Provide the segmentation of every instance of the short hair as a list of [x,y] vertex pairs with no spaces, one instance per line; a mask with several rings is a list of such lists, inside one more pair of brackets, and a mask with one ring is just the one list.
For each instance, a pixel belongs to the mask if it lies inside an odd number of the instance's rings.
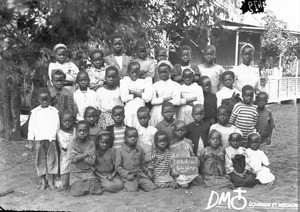
[[116,75],[119,75],[119,72],[117,68],[113,66],[110,66],[106,68],[105,74],[107,75],[109,71],[114,71],[118,74]]
[[155,147],[158,141],[158,137],[162,135],[166,136],[167,138],[168,143],[167,141],[168,144],[169,142],[167,133],[164,131],[160,130],[156,132],[154,136],[154,139]]
[[232,133],[229,135],[229,141],[233,140],[232,139],[233,134],[238,134],[239,137],[237,137],[241,140],[243,136],[242,135],[240,132],[237,131]]
[[190,51],[190,54],[192,54],[192,50],[190,46],[186,45],[184,45],[180,47],[179,51],[179,55],[183,54],[182,53],[182,51],[186,50]]
[[74,118],[73,113],[71,110],[67,109],[59,112],[59,117],[61,121],[63,117],[63,116],[67,114],[72,116],[72,118]]
[[209,45],[205,47],[204,51],[205,53],[208,49],[212,49],[216,55],[216,47],[213,45]]
[[220,110],[225,109],[223,110],[227,110],[226,111],[230,116],[231,112],[230,109],[227,105],[222,105],[218,107],[217,110],[217,114],[219,114]]
[[202,108],[200,109],[204,110],[204,106],[201,104],[195,104],[194,106],[193,104],[192,110],[192,114],[193,114],[196,108]]
[[212,129],[209,133],[208,139],[209,141],[214,133],[218,134],[218,136],[221,142],[222,140],[222,135],[218,130]]
[[90,126],[88,122],[84,120],[81,120],[80,122],[79,120],[75,127],[76,129],[77,130],[79,126],[79,125],[83,125],[83,124],[87,126],[89,131],[90,127]]
[[233,71],[226,71],[222,73],[221,77],[221,81],[224,81],[225,76],[230,75],[233,79],[234,81],[235,79],[235,75]]
[[182,120],[178,120],[174,125],[174,127],[173,131],[175,131],[176,128],[177,130],[177,125],[180,124],[185,124],[186,127],[186,122]]
[[147,107],[143,106],[139,108],[138,107],[137,114],[146,112],[150,114],[150,109]]
[[133,61],[129,63],[128,66],[128,71],[131,70],[133,66],[138,65],[140,68],[140,63],[136,61]]
[[261,137],[259,133],[255,132],[252,132],[248,134],[247,139],[248,143],[250,143],[251,139],[256,136],[258,136],[259,140],[259,143],[261,141]]
[[134,127],[126,127],[124,134],[125,137],[128,136],[128,132],[130,131],[134,131],[133,130],[137,132],[138,133],[137,129]]
[[112,114],[114,114],[116,110],[122,110],[124,114],[125,110],[124,107],[119,105],[115,106],[112,108]]
[[111,43],[113,43],[116,38],[119,38],[123,41],[121,42],[125,42],[123,40],[123,35],[120,33],[114,33],[111,38]]
[[166,48],[162,47],[159,47],[155,49],[155,56],[157,56],[160,50],[161,51],[162,50],[167,52],[168,53]]
[[175,107],[171,102],[165,101],[167,102],[163,102],[162,106],[162,110],[163,112],[164,108],[169,107],[173,107],[171,108],[175,109]]
[[203,76],[199,78],[199,83],[201,87],[203,85],[203,81],[206,79],[211,79],[209,77],[205,75],[206,76]]
[[138,39],[135,46],[135,50],[136,49],[140,47],[146,47],[147,48],[148,47],[148,43],[143,39],[139,39],[139,41]]
[[93,110],[95,110],[97,113],[98,115],[98,111],[95,107],[89,106],[85,108],[84,113],[84,117],[86,117],[88,111]]
[[40,96],[42,94],[46,94],[50,96],[51,98],[51,95],[49,89],[46,87],[41,87],[43,88],[39,88],[37,94],[38,92],[38,96]]
[[99,141],[102,137],[103,136],[109,136],[110,144],[113,142],[113,138],[112,134],[108,131],[103,131],[105,130],[101,131],[97,134],[97,139],[98,143]]
[[242,94],[245,94],[246,91],[250,90],[254,92],[254,88],[250,85],[246,85],[242,87]]
[[193,75],[195,75],[195,71],[190,68],[187,68],[182,71],[182,75],[185,73],[183,72],[189,71],[193,73]]
[[83,74],[87,76],[90,81],[90,79],[88,73],[85,71],[79,71],[76,77],[76,82],[78,82],[80,76],[83,75]]
[[89,55],[89,56],[91,60],[93,55],[98,53],[101,54],[102,57],[104,57],[104,54],[102,50],[98,49],[95,49],[91,51]]
[[266,96],[267,100],[269,98],[268,94],[266,92],[262,91],[260,92],[256,95],[256,99],[259,98],[261,98],[261,96]]
[[51,72],[51,78],[53,79],[54,76],[63,76],[65,80],[66,78],[66,74],[60,69],[53,69]]

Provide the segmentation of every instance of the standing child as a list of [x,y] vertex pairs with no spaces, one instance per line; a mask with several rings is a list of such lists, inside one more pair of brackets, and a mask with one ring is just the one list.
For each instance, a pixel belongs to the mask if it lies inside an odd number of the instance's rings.
[[201,86],[194,82],[193,84],[194,75],[193,71],[190,69],[185,69],[183,70],[183,74],[182,76],[184,84],[180,86],[181,99],[180,100],[180,106],[178,112],[178,117],[177,115],[178,120],[183,120],[187,124],[191,123],[193,120],[192,113],[192,109],[193,105],[198,104],[202,104],[203,106],[204,100],[203,91]]
[[221,74],[225,71],[223,67],[219,65],[215,64],[216,56],[216,47],[213,45],[209,45],[205,48],[204,53],[204,63],[199,65],[198,67],[200,71],[201,76],[208,76],[211,82],[211,92],[214,94],[216,94],[220,87],[220,78]]
[[155,51],[156,64],[154,77],[153,80],[154,83],[160,80],[158,72],[158,64],[159,62],[164,60],[168,60],[168,52],[166,48],[162,47],[158,47]]
[[74,93],[74,100],[77,106],[78,110],[77,117],[77,121],[83,120],[84,118],[84,112],[86,107],[90,106],[94,107],[98,109],[99,107],[99,101],[96,92],[88,88],[89,84],[90,81],[88,73],[84,71],[80,71],[77,76],[76,81],[78,83],[79,87]]
[[128,66],[128,76],[125,76],[120,82],[121,99],[125,104],[125,124],[129,126],[137,128],[139,125],[137,119],[137,111],[139,107],[145,106],[145,103],[150,102],[152,97],[152,81],[138,78],[140,74],[140,66],[138,62],[131,62]]
[[121,191],[123,188],[123,183],[120,178],[116,171],[115,166],[115,151],[108,147],[112,145],[113,138],[112,140],[112,135],[107,131],[101,131],[98,135],[96,143],[96,152],[95,171],[95,175],[99,178],[101,187],[105,191],[114,193],[115,192]]
[[50,189],[55,190],[54,181],[54,175],[58,173],[58,155],[56,143],[56,134],[59,128],[59,117],[58,110],[50,105],[50,91],[46,88],[40,88],[38,91],[38,100],[40,105],[32,110],[31,115],[29,120],[28,131],[28,139],[31,145],[35,141],[36,151],[36,156],[35,163],[37,171],[38,176],[41,177],[42,184],[41,189],[47,189],[46,173],[49,177],[49,185]]
[[120,93],[120,89],[118,86],[119,83],[118,70],[116,67],[111,66],[106,69],[106,73],[105,77],[106,83],[105,85],[97,90],[97,94],[100,101],[100,109],[102,113],[101,113],[99,121],[99,125],[101,129],[105,129],[108,125],[110,125],[114,123],[111,116],[112,114],[112,109],[113,107],[118,105],[123,106],[123,103],[121,99]]
[[233,109],[229,122],[234,125],[242,131],[243,135],[243,141],[242,146],[246,148],[247,148],[247,138],[248,134],[255,131],[255,129],[257,122],[258,115],[257,111],[256,106],[252,103],[254,95],[254,89],[253,87],[249,85],[245,85],[242,89],[242,95],[243,101],[236,104]]
[[153,177],[153,181],[156,186],[160,188],[166,188],[170,187],[173,188],[177,188],[177,183],[176,183],[171,175],[171,156],[169,148],[169,141],[166,132],[162,131],[159,131],[155,133],[155,140],[154,138],[155,148],[151,155],[151,161],[149,165],[149,169],[152,171]]
[[100,126],[98,126],[99,116],[100,113],[101,115],[101,111],[99,111],[95,108],[91,106],[89,106],[85,109],[84,114],[84,120],[88,123],[90,128],[89,135],[92,140],[96,142],[97,138],[96,140],[98,134],[101,130]]
[[170,102],[175,106],[179,105],[180,103],[180,85],[170,79],[171,64],[169,62],[165,61],[161,61],[158,65],[158,71],[160,79],[158,82],[154,83],[152,87],[153,91],[153,95],[152,98],[151,103],[153,106],[151,110],[151,114],[150,125],[154,126],[158,123],[163,120],[162,113],[161,115],[162,108],[161,110],[163,102]]
[[155,189],[156,187],[150,179],[153,177],[151,172],[146,168],[145,154],[142,148],[137,145],[138,137],[138,132],[135,128],[129,127],[125,130],[125,143],[121,147],[116,150],[116,169],[121,178],[124,183],[124,190],[127,191],[132,192],[136,191],[140,188],[145,191],[150,191]]
[[217,115],[217,99],[215,94],[211,93],[211,82],[209,78],[210,77],[204,76],[200,78],[199,83],[202,87],[203,89],[204,99],[204,103],[205,113],[204,122],[209,123],[207,124],[211,125],[216,123]]
[[256,128],[257,132],[259,133],[261,137],[261,141],[260,148],[261,150],[265,151],[266,147],[266,145],[270,145],[271,143],[271,139],[273,130],[275,127],[274,119],[273,118],[272,111],[265,107],[268,101],[268,94],[265,92],[259,92],[256,96],[257,109],[258,117]]

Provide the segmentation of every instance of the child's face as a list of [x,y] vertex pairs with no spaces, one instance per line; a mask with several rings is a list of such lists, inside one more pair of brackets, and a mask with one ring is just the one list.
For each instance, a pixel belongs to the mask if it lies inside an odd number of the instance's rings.
[[116,71],[112,70],[110,70],[110,72],[109,70],[105,76],[105,80],[106,78],[107,85],[112,87],[117,86],[118,80],[118,73]]
[[91,62],[96,69],[100,69],[104,64],[103,54],[102,56],[100,52],[99,54],[98,52],[94,54],[91,56]]
[[81,73],[78,77],[77,83],[78,83],[80,90],[87,90],[87,89],[89,85],[90,80],[88,74],[86,73]]
[[223,81],[223,85],[226,87],[231,89],[233,86],[234,79],[233,79],[231,75],[225,75]]
[[62,75],[56,75],[54,74],[52,78],[52,83],[54,88],[58,90],[61,90],[63,87],[65,81],[65,77]]
[[112,114],[112,118],[114,122],[114,123],[118,124],[122,124],[124,120],[125,116],[124,114],[124,110],[122,109],[115,109]]
[[254,94],[253,90],[245,90],[247,91],[243,92],[242,97],[245,104],[250,104],[253,100]]
[[213,133],[211,136],[210,141],[209,139],[210,145],[212,148],[217,148],[221,145],[221,141],[220,136],[218,133]]
[[133,66],[132,65],[130,70],[128,70],[128,74],[130,78],[132,81],[136,81],[138,78],[140,74],[140,66],[136,65]]
[[243,63],[246,65],[250,65],[250,64],[252,60],[252,56],[253,52],[252,48],[247,47],[243,49],[242,55]]
[[91,109],[87,111],[85,116],[85,120],[89,123],[90,126],[95,126],[99,119],[99,116],[97,111],[93,109]]
[[204,58],[207,63],[213,63],[215,59],[216,56],[214,50],[212,49],[207,49],[205,53],[204,54]]
[[228,124],[230,116],[229,118],[229,111],[225,109],[219,109],[217,117],[218,119],[218,123],[223,126],[226,126],[224,125]]
[[99,148],[103,151],[107,150],[109,148],[110,140],[110,136],[105,134],[106,135],[101,135],[99,139]]
[[256,102],[258,106],[258,108],[264,108],[268,101],[268,99],[266,95],[258,95],[256,99]]
[[149,112],[141,112],[137,114],[138,120],[141,126],[146,127],[148,127],[148,123],[150,119],[150,115]]
[[66,49],[62,48],[58,48],[55,52],[54,54],[56,61],[62,64],[66,61],[67,55]]
[[169,71],[170,71],[168,66],[160,66],[158,70],[159,76],[160,79],[164,81],[168,80],[170,76],[169,75]]
[[240,146],[241,139],[241,135],[237,133],[233,133],[233,135],[232,133],[230,137],[232,138],[229,138],[230,145],[235,149],[238,149]]
[[127,146],[132,148],[136,146],[138,138],[138,134],[137,130],[130,130],[130,132],[129,130],[125,136],[125,142]]
[[185,136],[187,131],[186,126],[186,124],[182,123],[178,123],[174,125],[174,135],[179,139],[183,139]]
[[189,63],[191,58],[191,54],[189,50],[182,50],[181,54],[181,58],[182,62],[187,63]]
[[140,59],[145,59],[147,56],[147,50],[146,46],[139,46],[137,49],[137,57]]
[[175,112],[174,108],[170,106],[167,106],[163,108],[162,111],[162,115],[164,119],[168,122],[172,120],[175,113]]
[[157,62],[159,62],[163,60],[167,60],[168,58],[167,51],[162,49],[158,51],[157,56]]
[[205,115],[205,112],[203,106],[202,108],[198,107],[194,109],[192,113],[192,117],[193,117],[195,122],[197,123],[201,123],[202,122]]
[[113,41],[112,48],[114,53],[118,55],[120,55],[122,53],[123,47],[123,42],[121,38],[115,38]]
[[45,108],[49,106],[50,104],[50,102],[51,98],[49,94],[45,93],[40,93],[39,96],[38,100],[42,108]]
[[82,141],[87,139],[89,135],[89,129],[87,125],[85,124],[79,124],[81,125],[77,126],[76,133],[77,138],[80,140],[82,140]]
[[206,93],[210,93],[211,91],[211,82],[209,78],[205,78],[207,79],[203,79],[202,84],[203,92]]
[[249,142],[249,145],[252,150],[258,150],[260,146],[260,139],[258,135],[256,136],[252,136],[248,142]]
[[168,144],[167,136],[165,135],[159,135],[156,142],[155,141],[156,148],[161,149],[159,150],[164,151],[166,148],[167,150]]
[[61,119],[61,124],[62,128],[66,129],[64,130],[69,130],[73,128],[74,123],[74,119],[72,115],[67,113],[63,115]]
[[194,75],[192,71],[190,70],[186,70],[183,72],[183,76],[182,76],[184,84],[187,85],[191,85],[193,83],[193,79]]

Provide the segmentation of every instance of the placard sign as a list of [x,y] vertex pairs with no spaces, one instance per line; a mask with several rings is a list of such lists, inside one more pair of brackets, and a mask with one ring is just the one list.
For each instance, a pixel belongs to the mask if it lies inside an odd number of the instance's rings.
[[198,174],[198,165],[197,167],[198,162],[198,158],[196,157],[179,157],[177,158],[173,158],[174,169],[174,173],[180,175],[189,175]]

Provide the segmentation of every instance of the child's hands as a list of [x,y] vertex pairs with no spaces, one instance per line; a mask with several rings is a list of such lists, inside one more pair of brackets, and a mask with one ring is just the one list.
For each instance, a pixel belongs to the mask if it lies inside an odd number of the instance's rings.
[[128,174],[126,177],[126,179],[130,181],[134,180],[134,174]]
[[173,97],[165,97],[167,98],[163,98],[163,102],[169,101],[173,99]]
[[108,175],[110,176],[107,176],[107,179],[111,181],[112,181],[114,177],[112,175]]

